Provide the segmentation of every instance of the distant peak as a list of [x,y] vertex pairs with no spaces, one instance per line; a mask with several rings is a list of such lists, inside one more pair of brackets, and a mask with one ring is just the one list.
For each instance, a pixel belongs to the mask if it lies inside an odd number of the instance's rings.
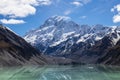
[[95,27],[105,27],[101,24],[97,24],[95,25],[93,26]]

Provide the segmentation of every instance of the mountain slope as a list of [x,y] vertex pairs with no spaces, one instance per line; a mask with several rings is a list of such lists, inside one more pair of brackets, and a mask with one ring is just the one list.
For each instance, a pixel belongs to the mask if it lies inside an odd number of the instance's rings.
[[[45,64],[45,60],[35,48],[34,48],[23,39],[22,38],[18,36],[7,28],[2,26],[1,24],[0,27],[0,66],[16,66],[20,65],[33,64]],[[34,58],[36,57],[39,56],[39,59],[36,61]]]

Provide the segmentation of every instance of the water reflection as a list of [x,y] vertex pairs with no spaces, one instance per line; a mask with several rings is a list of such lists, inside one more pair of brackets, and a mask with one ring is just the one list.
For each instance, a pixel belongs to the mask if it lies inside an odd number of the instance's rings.
[[68,65],[70,66],[45,66],[41,67],[33,66],[32,67],[28,66],[24,67],[8,68],[0,68],[0,80],[120,80],[120,67],[106,66],[102,66],[88,65],[76,66],[72,66]]

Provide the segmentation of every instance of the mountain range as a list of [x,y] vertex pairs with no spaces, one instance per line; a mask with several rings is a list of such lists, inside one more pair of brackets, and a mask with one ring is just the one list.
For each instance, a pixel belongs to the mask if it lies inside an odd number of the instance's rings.
[[0,66],[15,66],[32,65],[36,65],[55,64],[101,64],[116,65],[120,65],[120,27],[118,26],[104,26],[100,24],[95,25],[91,26],[87,25],[81,25],[71,20],[71,18],[63,16],[52,16],[45,21],[43,25],[34,30],[28,31],[24,37],[24,39],[11,30],[7,27],[0,25]]
[[25,40],[40,51],[42,54],[57,57],[63,57],[66,59],[71,59],[75,61],[77,63],[83,63],[94,64],[92,63],[98,64],[96,63],[103,64],[118,64],[120,58],[118,57],[120,52],[119,51],[119,46],[120,40],[119,42],[120,36],[120,27],[118,26],[106,26],[99,24],[90,26],[88,25],[81,25],[71,20],[71,18],[63,16],[52,16],[45,21],[43,25],[42,25],[38,28],[34,30],[29,31],[24,37]]

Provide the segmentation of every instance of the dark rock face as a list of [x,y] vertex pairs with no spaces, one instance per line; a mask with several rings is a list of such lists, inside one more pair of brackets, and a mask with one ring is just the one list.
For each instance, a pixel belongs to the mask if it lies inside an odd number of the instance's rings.
[[120,40],[118,41],[116,45],[113,45],[112,41],[110,36],[106,36],[101,40],[96,42],[95,45],[90,47],[91,48],[85,48],[83,49],[85,50],[81,49],[72,54],[73,55],[68,57],[71,58],[75,59],[73,60],[80,61],[81,63],[90,64],[100,64],[115,65],[120,65]]
[[85,47],[81,47],[83,48],[79,50],[72,54],[78,55],[79,56],[77,60],[82,61],[84,63],[95,64],[99,62],[97,62],[99,58],[103,57],[107,51],[107,50],[113,46],[112,43],[112,42],[108,36],[105,36],[102,40],[95,42],[95,45],[88,47],[90,45],[85,45]]
[[[15,33],[11,31],[5,27],[4,28],[1,24],[0,26],[0,66],[16,66],[20,65],[33,64],[45,64],[45,60],[35,48],[34,48],[23,39],[15,34]],[[36,61],[36,59],[37,55],[39,58],[38,57]]]
[[107,51],[103,57],[99,58],[97,63],[103,64],[114,65],[120,65],[120,40],[119,40],[116,45],[108,49],[107,50]]

